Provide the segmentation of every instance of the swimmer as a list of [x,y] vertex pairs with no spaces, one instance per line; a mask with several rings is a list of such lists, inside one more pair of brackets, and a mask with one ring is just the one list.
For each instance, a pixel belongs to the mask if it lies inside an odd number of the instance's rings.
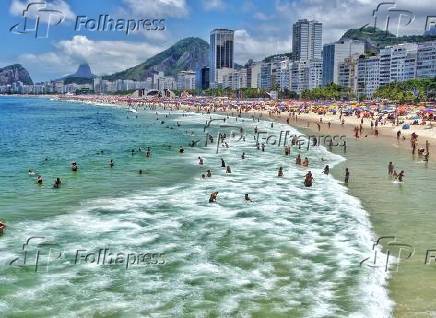
[[209,203],[216,203],[217,199],[218,192],[214,192],[210,194]]
[[281,167],[279,167],[278,173],[278,177],[283,177],[284,176],[283,172],[283,168]]
[[309,165],[309,161],[307,157],[306,156],[302,163],[302,166],[307,167]]
[[60,178],[56,178],[56,179],[53,185],[53,188],[60,188],[61,184],[61,182]]
[[78,170],[78,166],[76,162],[74,162],[76,161],[72,162],[71,166],[71,170],[74,172],[77,172]]
[[404,172],[402,169],[401,171],[398,175],[398,180],[399,182],[403,182]]
[[6,228],[6,224],[4,222],[0,221],[0,234],[4,234],[3,233]]
[[245,159],[245,152],[243,152],[241,156],[241,159]]
[[226,173],[230,173],[229,174],[231,173],[231,169],[229,165],[227,165],[226,169]]
[[323,172],[326,176],[327,175],[329,174],[329,165],[326,165]]
[[311,187],[313,182],[313,177],[311,171],[307,171],[309,172],[305,175],[304,185],[307,187]]
[[206,178],[205,174],[203,174],[201,175],[202,179],[205,179]]
[[200,157],[198,157],[199,163],[199,165],[203,165],[203,163],[204,163],[202,158]]
[[150,147],[147,147],[146,156],[147,158],[151,157],[151,151]]
[[207,177],[212,177],[212,175],[211,170],[207,170]]
[[42,185],[43,181],[43,180],[42,176],[38,175],[37,178],[37,184]]
[[141,169],[138,171],[139,175],[142,175],[143,174],[143,170]]
[[299,153],[296,158],[296,163],[297,165],[301,165],[301,157]]
[[246,192],[244,199],[245,197],[245,201],[248,202],[253,202],[249,196],[248,192],[247,194]]
[[31,169],[28,170],[28,175],[30,176],[34,176],[35,174],[35,172]]
[[184,149],[181,145],[179,148],[179,153],[184,153]]
[[388,175],[392,176],[394,171],[394,166],[392,162],[389,162],[388,167]]

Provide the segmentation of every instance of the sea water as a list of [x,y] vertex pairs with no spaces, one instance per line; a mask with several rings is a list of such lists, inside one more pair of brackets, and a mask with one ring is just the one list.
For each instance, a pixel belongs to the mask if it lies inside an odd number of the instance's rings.
[[[293,148],[291,156],[283,156],[283,146],[267,144],[264,152],[256,148],[255,127],[279,138],[280,132],[299,133],[289,126],[248,119],[228,118],[224,124],[224,116],[143,109],[136,113],[128,113],[125,108],[94,106],[41,99],[2,97],[0,103],[0,218],[7,221],[8,229],[0,239],[0,316],[65,317],[144,317],[389,317],[393,308],[386,289],[385,269],[359,265],[361,261],[372,256],[374,235],[366,213],[358,199],[350,195],[346,187],[331,176],[322,174],[325,164],[333,166],[346,159],[321,147]],[[294,165],[297,152],[309,158],[314,180],[313,188],[305,188],[303,181],[308,170]],[[216,145],[218,133],[227,133],[229,148]],[[41,187],[28,173],[29,168],[45,178]],[[238,134],[232,139],[231,132],[239,129],[222,126],[243,127],[245,142]],[[139,264],[126,265],[127,255],[144,260]],[[217,203],[208,203],[210,192],[219,191]],[[58,176],[62,181],[61,189],[53,189],[52,184]],[[221,165],[221,157],[233,172],[227,175]],[[78,162],[79,170],[76,174],[69,168],[72,161]],[[206,145],[207,133],[213,136],[214,143]],[[277,178],[277,172],[282,165],[285,177]],[[246,203],[243,197],[247,192],[253,201]],[[144,156],[147,147],[151,147],[151,158]],[[209,168],[212,178],[201,178]],[[205,128],[210,117],[218,119]],[[198,164],[198,157],[204,158],[204,166]],[[184,154],[179,153],[179,146],[184,146]],[[193,148],[188,145],[198,140]]]

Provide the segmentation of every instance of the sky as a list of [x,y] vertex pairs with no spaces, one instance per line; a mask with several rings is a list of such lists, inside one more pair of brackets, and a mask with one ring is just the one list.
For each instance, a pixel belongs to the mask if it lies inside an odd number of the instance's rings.
[[[245,64],[248,59],[260,60],[266,56],[291,51],[292,24],[301,18],[316,19],[323,24],[323,44],[338,40],[347,29],[374,23],[373,11],[381,1],[365,0],[167,0],[0,0],[0,18],[0,67],[11,64],[20,63],[27,69],[34,81],[43,81],[58,78],[67,74],[74,73],[80,63],[88,62],[96,75],[110,74],[140,64],[153,55],[162,51],[181,39],[192,36],[201,38],[209,42],[209,32],[215,28],[229,28],[235,30],[235,62]],[[389,8],[397,10],[408,10],[413,18],[412,23],[403,11],[402,20],[397,19],[401,11],[390,11],[391,18],[390,31],[399,35],[423,34],[427,15],[436,17],[435,0],[400,0],[393,4],[381,6],[378,24],[381,28]],[[127,34],[122,31],[102,31],[92,30],[92,22],[88,22],[91,29],[85,29],[84,24],[91,19],[98,19],[99,15],[107,15],[113,19],[129,19],[137,21],[141,19],[164,19],[165,30],[138,30]],[[46,2],[44,9],[35,3],[26,14],[34,25],[36,14],[40,17],[40,37],[36,39],[34,31],[21,34],[17,30],[23,30],[24,22],[23,12],[29,3]],[[81,30],[74,28],[80,20]],[[44,30],[49,24],[47,36]],[[56,10],[49,14],[45,10]]]

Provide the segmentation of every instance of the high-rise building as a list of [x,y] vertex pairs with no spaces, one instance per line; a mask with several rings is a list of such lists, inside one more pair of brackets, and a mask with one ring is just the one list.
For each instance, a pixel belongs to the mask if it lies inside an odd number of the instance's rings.
[[348,40],[343,40],[333,43],[324,45],[323,54],[323,85],[327,85],[332,83],[339,84],[339,64],[343,62],[346,58],[350,58],[353,54],[364,54],[365,46],[364,42],[360,41],[351,40],[347,39]]
[[206,67],[201,68],[201,89],[203,89],[204,90],[209,88],[210,86],[210,71],[209,67],[205,66]]
[[436,77],[436,40],[431,42],[426,42],[418,44],[417,56],[416,75],[419,78],[431,78]]
[[[210,87],[216,87],[222,84],[219,74],[219,70],[227,68],[228,69],[233,69],[234,63],[234,31],[227,29],[214,29],[210,34],[210,60],[209,64],[210,70]],[[225,74],[230,73],[226,71]]]
[[247,87],[252,88],[260,88],[261,78],[261,67],[262,63],[258,62],[257,63],[253,63],[247,66]]
[[322,23],[314,20],[309,22],[306,18],[298,21],[293,25],[293,31],[292,50],[295,61],[304,60],[321,59],[322,43]]
[[390,72],[390,82],[397,82],[404,81],[415,78],[416,74],[416,65],[417,49],[418,47],[416,43],[405,43],[403,44],[399,44],[391,47]]
[[190,90],[195,89],[195,72],[193,71],[182,71],[177,74],[177,89],[182,90]]
[[361,56],[358,61],[357,70],[357,92],[359,97],[366,96],[364,97],[371,98],[374,93],[379,86],[380,65],[379,64],[380,60],[380,56],[373,56],[367,57]]

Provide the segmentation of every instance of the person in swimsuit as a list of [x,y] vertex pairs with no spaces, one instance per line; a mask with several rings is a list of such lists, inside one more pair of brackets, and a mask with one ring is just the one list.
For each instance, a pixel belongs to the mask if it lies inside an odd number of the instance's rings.
[[53,188],[60,188],[61,184],[61,182],[60,178],[56,178],[56,179],[53,185]]
[[40,174],[37,178],[37,183],[40,185],[42,185],[43,181],[42,175],[41,177]]
[[284,173],[283,175],[283,168],[281,167],[279,167],[278,173],[278,177],[283,177]]
[[216,203],[217,199],[218,192],[214,192],[210,194],[209,203]]
[[221,167],[226,167],[225,160],[224,162],[223,158],[221,158]]
[[346,168],[345,175],[345,181],[344,179],[345,184],[348,184],[349,180],[350,173],[348,168]]
[[296,158],[296,163],[297,165],[301,165],[301,157],[299,153]]
[[388,167],[388,173],[391,177],[393,174],[394,170],[394,166],[392,162],[389,162]]
[[403,169],[398,175],[398,180],[399,182],[403,182],[404,173]]
[[204,163],[202,158],[200,157],[198,157],[199,163],[199,165],[203,165],[203,163]]
[[245,195],[245,201],[248,202],[253,202],[249,196],[249,195],[247,192]]
[[326,165],[323,172],[326,176],[327,175],[329,174],[329,165]]
[[227,165],[226,169],[226,173],[230,174],[231,173],[231,169],[229,165]]
[[303,162],[302,161],[302,166],[307,167],[309,165],[309,161],[307,157],[306,156]]

